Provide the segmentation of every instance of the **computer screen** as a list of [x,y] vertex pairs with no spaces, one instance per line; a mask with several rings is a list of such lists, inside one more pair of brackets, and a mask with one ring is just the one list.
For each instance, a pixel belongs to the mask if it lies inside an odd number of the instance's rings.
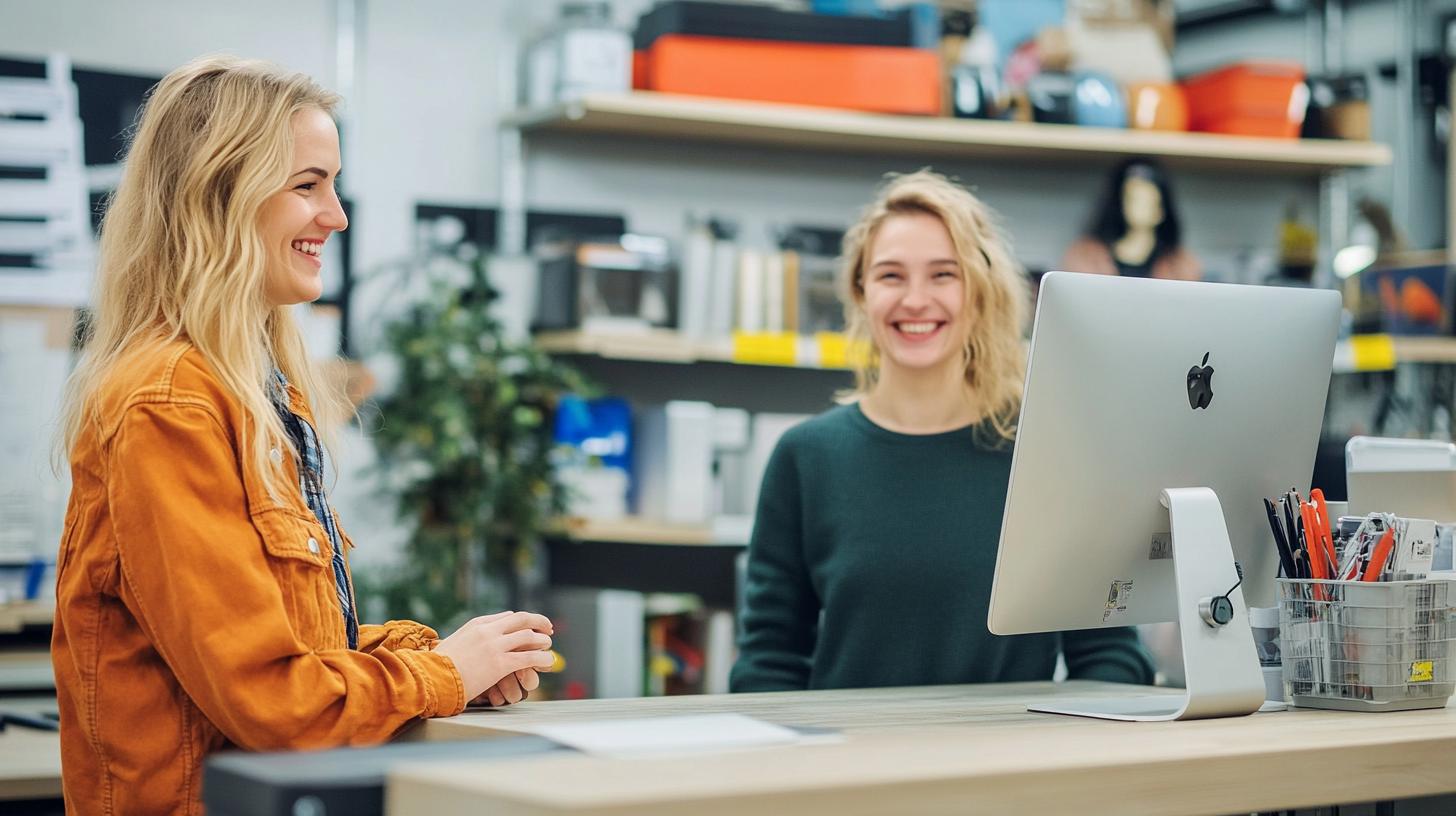
[[[1233,556],[1243,567],[1242,595],[1249,606],[1274,606],[1277,559],[1262,499],[1293,488],[1307,491],[1326,401],[1342,300],[1332,291],[1127,278],[1052,272],[1042,279],[988,617],[990,631],[1003,635],[1172,621],[1198,613],[1177,604],[1169,510],[1159,500],[1164,489],[1209,487],[1220,503]],[[1222,595],[1237,580],[1231,563],[1208,576],[1206,595]]]

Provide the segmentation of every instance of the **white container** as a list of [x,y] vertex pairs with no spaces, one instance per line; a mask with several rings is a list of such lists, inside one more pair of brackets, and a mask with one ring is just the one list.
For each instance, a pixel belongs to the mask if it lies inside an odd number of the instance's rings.
[[1450,658],[1452,638],[1456,636],[1456,591],[1448,580],[1353,582],[1279,579],[1280,621],[1284,684],[1289,701],[1297,706],[1362,711],[1386,711],[1443,707],[1456,688],[1456,678]]

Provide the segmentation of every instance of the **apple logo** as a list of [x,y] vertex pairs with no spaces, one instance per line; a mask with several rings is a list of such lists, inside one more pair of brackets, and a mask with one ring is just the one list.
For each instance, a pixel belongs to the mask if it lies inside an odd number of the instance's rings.
[[1206,409],[1214,398],[1211,382],[1214,370],[1208,363],[1210,353],[1205,353],[1201,364],[1190,368],[1187,375],[1187,385],[1189,404],[1192,409]]

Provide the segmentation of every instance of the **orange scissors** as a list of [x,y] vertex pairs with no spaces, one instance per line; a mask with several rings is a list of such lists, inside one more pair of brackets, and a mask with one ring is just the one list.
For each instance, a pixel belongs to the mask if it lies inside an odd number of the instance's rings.
[[1315,511],[1315,519],[1317,523],[1317,529],[1316,542],[1327,560],[1327,572],[1331,578],[1338,578],[1338,559],[1333,542],[1332,533],[1333,528],[1329,515],[1325,499],[1321,489],[1315,487],[1310,494],[1310,499]]

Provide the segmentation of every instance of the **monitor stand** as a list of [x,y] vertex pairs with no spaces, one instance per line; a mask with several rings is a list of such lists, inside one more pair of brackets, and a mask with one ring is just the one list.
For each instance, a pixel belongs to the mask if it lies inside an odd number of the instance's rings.
[[1238,582],[1230,540],[1219,500],[1209,487],[1163,489],[1159,497],[1170,516],[1178,619],[1185,667],[1186,691],[1181,695],[1113,696],[1060,701],[1056,704],[1037,704],[1027,707],[1032,711],[1131,721],[1159,721],[1241,716],[1258,711],[1265,700],[1265,689],[1241,587],[1228,594],[1233,606],[1233,619],[1225,626],[1210,626],[1200,614],[1200,601],[1226,593]]

